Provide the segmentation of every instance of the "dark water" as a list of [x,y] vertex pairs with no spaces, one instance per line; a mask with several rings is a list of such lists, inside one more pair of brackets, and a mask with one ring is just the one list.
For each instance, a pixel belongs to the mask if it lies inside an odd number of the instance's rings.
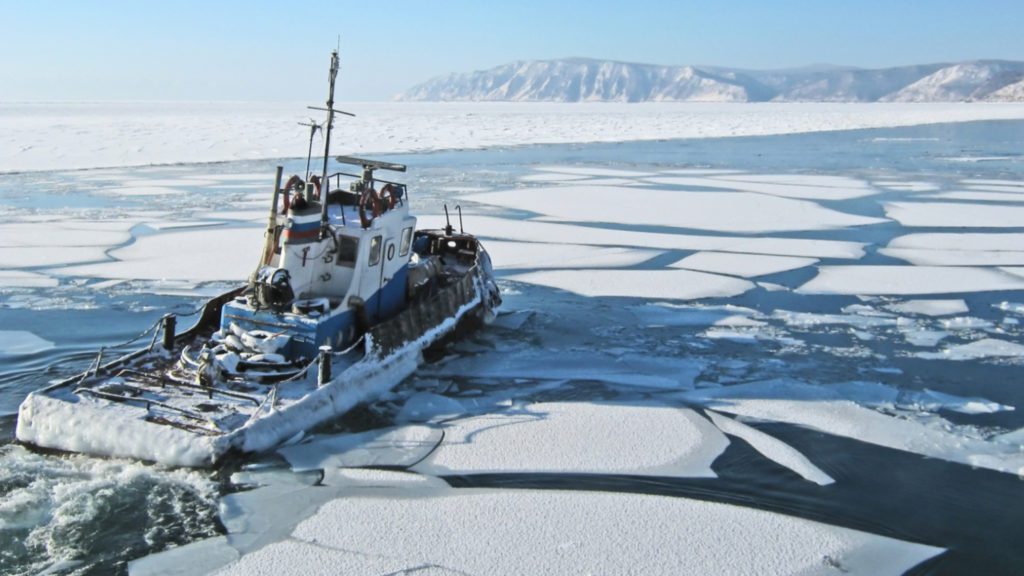
[[[714,464],[717,480],[574,474],[496,474],[446,477],[452,486],[620,491],[703,499],[763,509],[949,549],[912,572],[924,574],[1024,574],[1024,535],[1018,526],[1024,515],[1024,484],[1019,476],[929,458],[785,424],[758,423],[755,427],[793,446],[837,481],[824,487],[808,483],[736,438]],[[845,175],[871,180],[925,180],[954,191],[962,178],[1024,179],[1024,122],[980,122],[963,124],[766,137],[517,148],[390,156],[385,159],[407,163],[413,210],[433,212],[466,190],[510,188],[535,167],[556,164],[644,170],[702,167],[758,172]],[[772,326],[805,343],[798,351],[774,341],[750,345],[702,339],[703,326],[638,327],[627,310],[644,302],[626,298],[590,298],[505,281],[507,307],[535,313],[519,330],[489,328],[460,346],[484,355],[519,347],[576,349],[620,347],[661,356],[707,360],[711,380],[718,368],[741,362],[740,374],[721,368],[721,375],[748,378],[788,377],[823,383],[871,380],[910,390],[928,389],[965,396],[978,396],[1019,409],[991,414],[965,415],[942,410],[943,419],[993,433],[1024,428],[1024,367],[1012,360],[950,362],[919,359],[893,328],[872,329],[873,340],[858,339],[846,326]],[[224,486],[218,476],[94,458],[35,454],[11,443],[0,448],[0,574],[32,574],[57,564],[60,573],[93,574],[123,573],[129,559],[222,532],[215,503]],[[53,349],[25,355],[0,357],[0,413],[12,414],[26,393],[88,366],[99,346],[111,346],[137,336],[168,310],[189,311],[202,301],[201,295],[153,295],[151,282],[128,282],[100,292],[70,278],[55,288],[0,289],[0,330],[25,330],[54,343]],[[273,172],[274,160],[125,170],[104,179],[88,171],[0,176],[0,210],[11,219],[50,214],[99,219],[121,210],[156,208],[172,219],[191,219],[204,212],[237,209],[251,191],[217,191],[195,186],[172,198],[113,200],[96,192],[98,186],[134,179]],[[704,304],[736,304],[769,314],[776,309],[833,314],[859,301],[856,297],[803,295],[757,289],[733,298],[704,300]],[[639,401],[658,396],[580,380],[535,395],[537,401]],[[853,240],[881,245],[908,231],[895,222],[850,230],[792,233],[785,237]],[[972,316],[998,323],[1006,314],[992,307],[1000,301],[1024,302],[1021,290],[942,296],[966,299]],[[873,197],[821,204],[850,213],[881,217],[880,201],[906,197],[886,192]],[[388,409],[361,409],[336,423],[335,430],[389,425]],[[451,379],[461,390],[479,388],[485,393],[523,383],[510,379],[481,379],[468,374]],[[760,279],[796,287],[814,275],[807,268]],[[657,268],[690,253],[670,250],[662,259],[636,266]],[[0,418],[5,443],[13,437],[13,418]],[[1021,329],[1010,327],[1000,338],[1024,343]],[[977,333],[955,333],[944,344],[975,340]],[[871,250],[860,263],[893,263]],[[285,171],[303,171],[305,161],[289,160]],[[633,227],[647,231],[687,233],[693,230]],[[53,192],[26,197],[25,188]],[[516,273],[496,263],[501,275]]]

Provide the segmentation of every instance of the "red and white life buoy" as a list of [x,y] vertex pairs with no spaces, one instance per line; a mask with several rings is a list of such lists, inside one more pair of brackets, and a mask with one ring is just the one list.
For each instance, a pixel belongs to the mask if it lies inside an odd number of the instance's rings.
[[392,184],[388,183],[382,188],[379,194],[379,197],[383,205],[385,205],[387,210],[393,209],[396,205],[398,201],[397,191]]
[[[359,213],[361,224],[364,229],[369,228],[375,218],[377,218],[382,213],[381,198],[372,187],[367,187],[363,192],[359,204]],[[367,206],[369,203],[372,216],[367,216]]]

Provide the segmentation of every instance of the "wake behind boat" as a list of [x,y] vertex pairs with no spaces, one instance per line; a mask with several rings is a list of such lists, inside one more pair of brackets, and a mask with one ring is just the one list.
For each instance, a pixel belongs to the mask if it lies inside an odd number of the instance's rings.
[[[425,349],[455,332],[458,327],[491,319],[500,301],[488,254],[476,238],[448,225],[442,230],[416,230],[416,219],[409,211],[407,186],[377,177],[376,171],[405,172],[404,165],[350,157],[336,157],[339,163],[360,166],[360,174],[327,171],[334,115],[333,96],[339,58],[332,53],[322,174],[293,176],[282,185],[282,168],[277,169],[267,229],[258,265],[246,285],[209,300],[194,326],[178,334],[175,314],[163,317],[160,342],[155,331],[151,345],[104,364],[102,354],[86,372],[30,394],[20,406],[16,435],[20,442],[49,449],[134,458],[181,466],[214,466],[228,454],[265,451],[390,389],[417,368]],[[341,190],[342,178],[356,178]]]

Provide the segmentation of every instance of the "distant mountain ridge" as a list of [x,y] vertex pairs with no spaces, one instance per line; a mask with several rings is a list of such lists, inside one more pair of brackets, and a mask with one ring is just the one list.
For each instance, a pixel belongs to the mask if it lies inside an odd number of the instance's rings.
[[404,92],[395,98],[408,101],[623,102],[665,101],[688,102],[900,102],[1024,101],[1024,62],[988,60],[869,69],[821,65],[789,70],[762,71],[708,66],[668,66],[608,61],[583,58],[515,62],[487,70],[437,77]]

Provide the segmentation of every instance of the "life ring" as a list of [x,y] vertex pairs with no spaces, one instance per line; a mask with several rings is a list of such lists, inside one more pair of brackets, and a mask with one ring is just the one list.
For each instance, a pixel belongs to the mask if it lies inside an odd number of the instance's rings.
[[[370,227],[374,219],[381,215],[381,198],[372,187],[367,187],[363,192],[359,204],[359,214],[362,228],[366,229]],[[372,216],[368,217],[366,210],[368,202],[370,204]]]
[[298,190],[303,188],[305,184],[301,177],[294,175],[289,178],[282,190],[283,192],[283,207],[282,214],[287,214],[290,208],[291,202],[291,190]]
[[388,183],[380,190],[379,197],[382,203],[386,206],[386,210],[394,209],[398,201],[398,196],[395,188],[392,184]]

